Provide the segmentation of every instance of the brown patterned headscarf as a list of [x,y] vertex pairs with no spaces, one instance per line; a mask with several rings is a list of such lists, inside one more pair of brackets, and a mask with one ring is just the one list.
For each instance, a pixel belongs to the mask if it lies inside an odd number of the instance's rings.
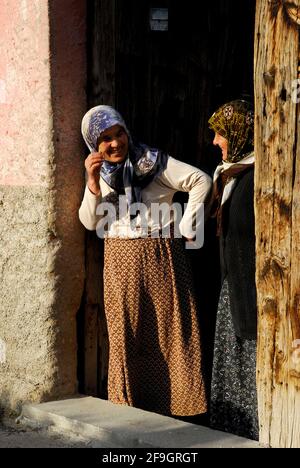
[[228,146],[227,161],[232,163],[237,162],[244,158],[245,154],[253,150],[254,130],[254,116],[253,107],[249,102],[242,100],[235,100],[221,106],[211,117],[208,122],[211,129],[225,138],[228,142]]

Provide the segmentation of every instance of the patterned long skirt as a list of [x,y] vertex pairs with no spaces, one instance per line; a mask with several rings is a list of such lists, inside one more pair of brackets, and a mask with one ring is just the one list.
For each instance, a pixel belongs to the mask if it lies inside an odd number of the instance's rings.
[[114,403],[128,405],[166,415],[190,416],[206,412],[205,388],[202,373],[200,336],[194,295],[192,291],[191,271],[185,255],[181,239],[147,238],[143,239],[105,239],[104,276],[104,300],[109,339],[109,356],[108,399]]
[[225,279],[221,290],[217,316],[214,355],[211,394],[210,423],[212,428],[256,440],[258,439],[258,427],[256,381],[256,340],[242,339],[236,336],[232,319],[229,296],[228,283]]

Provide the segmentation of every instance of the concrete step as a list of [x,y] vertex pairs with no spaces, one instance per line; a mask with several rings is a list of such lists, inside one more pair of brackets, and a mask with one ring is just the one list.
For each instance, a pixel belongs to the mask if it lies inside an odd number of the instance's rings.
[[123,405],[115,405],[108,401],[86,396],[79,396],[75,398],[38,404],[28,404],[24,405],[21,418],[24,423],[37,427],[44,427],[55,426],[55,430],[63,434],[70,433],[80,435],[86,439],[91,447],[124,448],[229,448],[258,448],[259,446],[257,442],[214,430],[201,426],[184,422],[179,420]]

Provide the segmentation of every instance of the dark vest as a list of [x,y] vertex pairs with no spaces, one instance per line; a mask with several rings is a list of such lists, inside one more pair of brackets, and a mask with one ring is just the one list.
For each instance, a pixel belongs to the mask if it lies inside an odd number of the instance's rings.
[[227,278],[229,286],[230,302],[233,321],[236,335],[242,338],[251,339],[255,339],[257,332],[257,304],[255,280],[255,231],[254,208],[254,169],[253,167],[244,171],[236,177],[237,181],[236,185],[230,198],[223,206],[222,215],[222,230],[220,239],[221,266],[223,279]]

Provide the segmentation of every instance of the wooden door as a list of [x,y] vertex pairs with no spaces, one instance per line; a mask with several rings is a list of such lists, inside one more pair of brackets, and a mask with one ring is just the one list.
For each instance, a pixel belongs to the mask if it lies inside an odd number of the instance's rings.
[[[201,14],[194,11],[193,2],[164,0],[89,0],[88,41],[89,75],[88,85],[89,105],[108,104],[115,106],[123,115],[134,136],[141,141],[164,149],[177,158],[212,172],[220,157],[213,150],[211,143],[212,136],[207,127],[207,120],[216,107],[231,99],[253,94],[253,51],[255,2],[251,0],[216,0],[212,2],[200,2]],[[101,243],[93,233],[87,233],[87,290],[83,305],[83,326],[85,333],[81,340],[84,351],[82,359],[81,388],[88,394],[105,395],[108,347],[101,293]],[[199,252],[193,252],[192,257],[196,287],[198,292],[200,318],[205,338],[207,373],[210,374],[212,344],[218,287],[218,249],[216,239],[211,237],[212,233],[208,231],[206,247]],[[155,31],[150,28],[151,8],[168,8],[168,31]]]

